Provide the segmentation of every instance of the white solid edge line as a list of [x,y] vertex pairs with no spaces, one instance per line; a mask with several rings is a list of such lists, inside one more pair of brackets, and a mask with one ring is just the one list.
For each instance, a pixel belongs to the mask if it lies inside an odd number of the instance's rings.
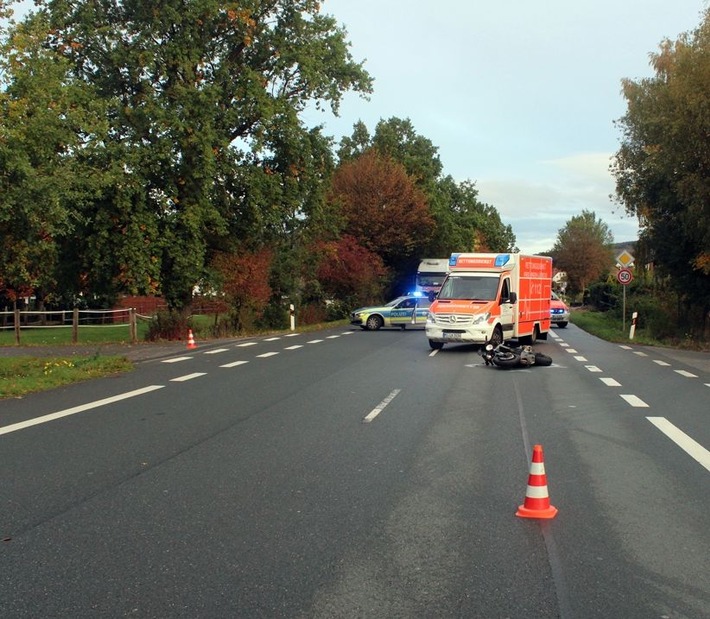
[[363,419],[363,423],[369,423],[376,418],[393,399],[400,393],[401,389],[395,389],[375,408]]
[[710,472],[710,452],[678,428],[664,417],[647,417],[648,422],[649,421],[693,458]]
[[114,396],[93,402],[74,407],[53,413],[0,428],[0,435],[6,434],[75,414],[133,397],[141,395],[164,387],[164,385],[152,385],[146,387]]

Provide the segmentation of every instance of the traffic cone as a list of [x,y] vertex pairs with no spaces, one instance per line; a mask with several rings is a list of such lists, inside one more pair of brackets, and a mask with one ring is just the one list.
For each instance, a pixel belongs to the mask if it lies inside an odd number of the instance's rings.
[[193,334],[192,330],[190,328],[188,331],[188,337],[187,348],[189,349],[193,349],[197,347]]
[[558,510],[550,504],[544,465],[543,450],[541,445],[535,445],[533,449],[532,459],[524,503],[524,505],[519,506],[515,516],[526,518],[534,518],[549,519],[554,518]]

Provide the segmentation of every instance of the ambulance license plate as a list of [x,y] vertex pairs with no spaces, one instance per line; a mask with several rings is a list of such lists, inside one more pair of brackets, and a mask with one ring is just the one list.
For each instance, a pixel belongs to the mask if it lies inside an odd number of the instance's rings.
[[461,340],[463,335],[459,332],[444,332],[442,336],[446,339],[457,340]]

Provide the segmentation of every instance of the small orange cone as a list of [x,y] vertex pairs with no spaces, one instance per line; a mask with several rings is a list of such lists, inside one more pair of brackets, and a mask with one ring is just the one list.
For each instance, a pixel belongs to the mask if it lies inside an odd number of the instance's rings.
[[547,483],[544,465],[543,450],[541,445],[535,445],[533,449],[532,460],[524,504],[519,507],[516,513],[517,517],[548,519],[554,518],[558,511],[555,507],[550,505]]
[[188,331],[188,337],[187,348],[189,349],[193,349],[197,347],[193,334],[192,330],[190,328]]

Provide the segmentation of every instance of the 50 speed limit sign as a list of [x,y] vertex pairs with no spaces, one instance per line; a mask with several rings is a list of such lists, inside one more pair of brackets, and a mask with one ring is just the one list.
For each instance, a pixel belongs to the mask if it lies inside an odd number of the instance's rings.
[[624,285],[628,285],[633,279],[633,274],[629,269],[623,268],[619,270],[617,276],[617,280],[620,284]]

